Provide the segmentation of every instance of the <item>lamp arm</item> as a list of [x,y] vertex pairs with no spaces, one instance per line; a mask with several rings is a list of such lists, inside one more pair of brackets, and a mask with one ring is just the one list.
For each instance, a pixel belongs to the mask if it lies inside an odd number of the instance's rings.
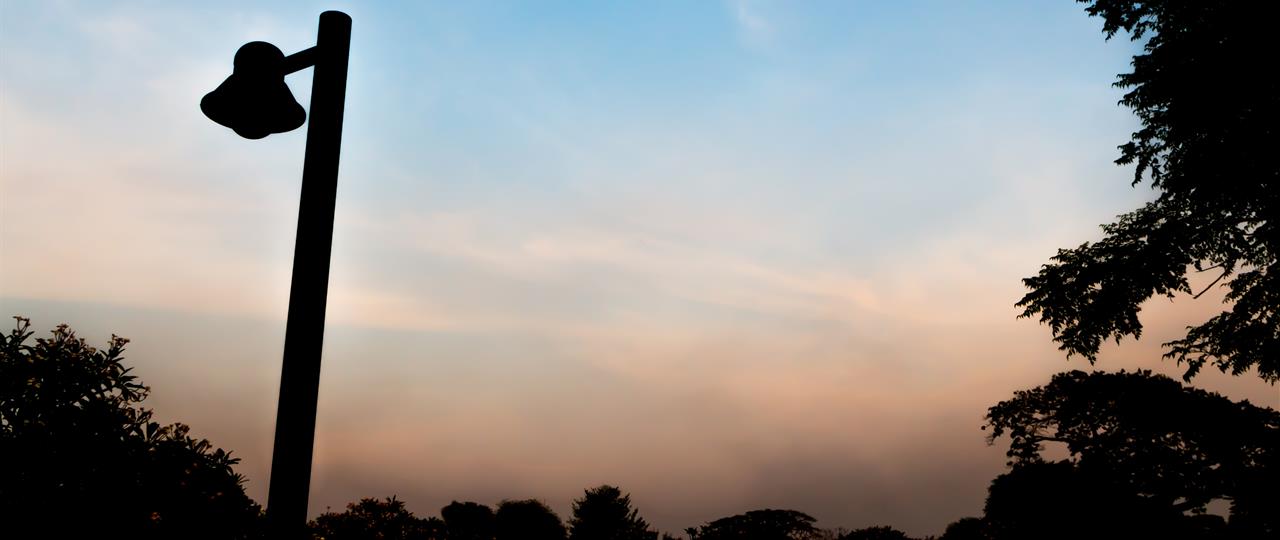
[[299,51],[284,58],[283,71],[285,75],[291,74],[304,69],[315,66],[318,55],[317,47],[315,46]]

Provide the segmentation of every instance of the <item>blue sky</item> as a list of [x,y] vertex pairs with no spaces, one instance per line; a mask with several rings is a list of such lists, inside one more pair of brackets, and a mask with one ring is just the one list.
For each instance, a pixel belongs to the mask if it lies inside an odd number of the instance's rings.
[[[426,515],[453,499],[543,498],[563,514],[581,488],[608,482],[630,490],[647,518],[670,531],[754,508],[790,507],[813,513],[825,527],[890,523],[914,534],[936,534],[951,520],[979,513],[987,481],[1002,470],[1003,450],[986,446],[978,426],[986,407],[1067,367],[1042,326],[1015,318],[1020,282],[1058,249],[1098,237],[1097,226],[1151,196],[1111,161],[1136,124],[1110,84],[1136,49],[1123,38],[1107,42],[1078,4],[1067,2],[648,2],[640,3],[244,2],[5,2],[0,8],[0,309],[30,316],[39,328],[67,321],[93,341],[124,334],[159,417],[181,421],[242,457],[251,495],[264,500],[305,130],[247,142],[202,117],[197,103],[228,74],[235,49],[248,40],[268,40],[289,53],[312,45],[318,13],[341,8],[354,20],[312,510],[395,493]],[[1102,367],[1178,368],[1158,361],[1158,343],[1218,309],[1214,298],[1150,305],[1145,340],[1105,351]],[[1198,384],[1276,406],[1274,387],[1208,372]],[[287,80],[305,106],[310,77],[303,71]]]

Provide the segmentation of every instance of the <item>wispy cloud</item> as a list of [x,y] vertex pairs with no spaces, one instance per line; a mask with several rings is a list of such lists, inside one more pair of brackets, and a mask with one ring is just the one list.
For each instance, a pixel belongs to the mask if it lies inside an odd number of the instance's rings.
[[775,27],[766,15],[762,0],[728,0],[727,4],[732,16],[738,27],[744,40],[748,43],[754,45],[767,44],[775,36]]

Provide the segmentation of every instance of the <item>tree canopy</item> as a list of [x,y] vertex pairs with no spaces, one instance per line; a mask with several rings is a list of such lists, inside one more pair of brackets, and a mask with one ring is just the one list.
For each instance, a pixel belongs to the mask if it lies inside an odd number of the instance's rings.
[[491,508],[486,505],[473,502],[463,502],[453,501],[441,509],[440,514],[447,527],[449,540],[490,540],[494,538],[496,524],[494,514]]
[[33,531],[50,538],[99,537],[104,530],[134,538],[243,538],[260,531],[260,508],[243,492],[243,478],[231,469],[239,461],[223,450],[189,436],[189,428],[183,424],[159,425],[150,411],[140,406],[150,391],[122,364],[126,339],[112,336],[105,350],[92,347],[63,324],[47,337],[30,342],[30,321],[17,316],[18,326],[0,340],[0,465],[0,519],[8,529]]
[[820,538],[820,531],[814,527],[814,518],[804,513],[792,510],[762,509],[747,512],[743,514],[718,519],[700,527],[687,529],[690,538],[698,540],[811,540]]
[[495,514],[496,528],[496,540],[565,540],[567,532],[558,515],[542,502],[534,499],[525,500],[505,500],[500,503]]
[[903,532],[888,526],[874,526],[855,530],[841,536],[839,540],[913,540]]
[[1082,538],[1195,538],[1177,533],[1186,532],[1188,524],[1194,522],[1176,508],[1136,494],[1121,483],[1083,469],[1070,461],[1042,461],[1015,465],[1011,470],[992,481],[984,508],[985,522],[984,533],[993,540],[1014,540],[1032,538],[1047,540],[1071,540]]
[[324,512],[309,524],[311,535],[317,540],[445,540],[445,523],[437,518],[418,518],[405,507],[404,503],[393,496],[385,499],[365,498],[347,505],[343,513]]
[[972,517],[964,517],[948,525],[939,540],[983,540],[987,539],[985,522],[982,518]]
[[1274,217],[1280,215],[1280,162],[1272,158],[1280,142],[1280,85],[1271,66],[1280,48],[1272,33],[1280,4],[1269,0],[1191,2],[1119,0],[1079,0],[1088,4],[1087,13],[1102,18],[1107,39],[1124,30],[1135,40],[1145,40],[1142,53],[1133,57],[1132,72],[1121,74],[1115,85],[1128,91],[1120,102],[1134,110],[1142,126],[1121,149],[1118,164],[1135,166],[1134,185],[1147,182],[1158,192],[1155,200],[1103,227],[1104,239],[1060,251],[1034,276],[1023,280],[1030,290],[1018,303],[1025,317],[1035,316],[1050,326],[1061,349],[1095,362],[1102,341],[1141,336],[1140,304],[1156,295],[1196,294],[1187,278],[1191,268],[1217,276],[1209,286],[1225,281],[1229,308],[1168,343],[1166,356],[1186,364],[1188,381],[1207,363],[1238,375],[1252,368],[1269,383],[1280,379],[1280,234]]
[[603,485],[598,487],[585,490],[584,495],[573,502],[569,539],[574,540],[655,540],[658,535],[631,505],[630,495],[622,493],[616,486]]
[[[1273,487],[1280,484],[1280,413],[1183,385],[1177,381],[1148,371],[1111,373],[1074,371],[1055,375],[1048,385],[1016,392],[1013,398],[990,407],[986,418],[991,440],[1008,435],[1012,472],[993,483],[988,505],[988,520],[996,509],[1017,508],[1006,513],[1030,522],[1034,514],[1018,505],[1027,504],[1027,494],[1033,486],[1059,485],[1053,492],[1081,494],[1063,499],[1063,504],[1085,504],[1087,509],[1128,508],[1148,517],[1205,513],[1213,500],[1230,500],[1232,528],[1280,532],[1280,522],[1262,509],[1280,507],[1280,493]],[[1046,443],[1062,444],[1068,456],[1058,464],[1045,465]]]

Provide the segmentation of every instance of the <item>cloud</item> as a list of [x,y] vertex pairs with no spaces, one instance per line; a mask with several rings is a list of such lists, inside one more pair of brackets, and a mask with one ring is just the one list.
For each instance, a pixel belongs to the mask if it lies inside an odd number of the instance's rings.
[[753,45],[758,45],[766,43],[773,38],[775,31],[774,26],[766,16],[760,0],[729,0],[727,3],[733,18],[746,42]]
[[732,0],[730,4],[733,14],[733,18],[741,28],[754,35],[767,35],[773,31],[773,27],[760,11],[758,3],[750,0]]

